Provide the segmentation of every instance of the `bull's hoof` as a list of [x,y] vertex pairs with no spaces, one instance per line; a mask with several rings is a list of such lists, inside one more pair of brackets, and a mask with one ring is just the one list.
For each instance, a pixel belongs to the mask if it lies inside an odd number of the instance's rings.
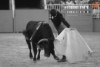
[[37,56],[37,60],[40,60],[39,56],[38,58]]
[[33,59],[33,56],[31,54],[29,55],[30,59]]
[[67,62],[67,60],[65,59],[60,59],[62,60],[58,60],[58,62]]
[[38,59],[34,58],[33,61],[36,61]]
[[33,57],[30,57],[30,59],[33,59]]

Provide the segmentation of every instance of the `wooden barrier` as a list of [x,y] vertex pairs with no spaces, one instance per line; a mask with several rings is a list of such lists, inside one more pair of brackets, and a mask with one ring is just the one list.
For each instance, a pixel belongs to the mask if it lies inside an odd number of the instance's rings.
[[23,10],[19,9],[20,10],[16,10],[15,13],[15,17],[14,30],[16,32],[21,32],[26,29],[26,26],[29,21],[44,21],[48,22],[48,11],[46,10],[39,9],[35,10],[37,9],[33,10],[28,10],[30,9],[26,10],[28,9]]
[[[47,5],[47,10],[37,9],[23,9],[15,10],[15,14],[14,12],[15,17],[13,19],[13,11],[11,10],[0,10],[0,32],[19,32],[24,30],[26,26],[27,23],[32,20],[35,21],[44,21],[49,22],[50,25],[54,33],[56,31],[52,23],[49,19],[50,14],[49,16],[48,11],[48,10],[55,9],[56,9],[60,12],[62,13],[65,18],[71,25],[71,26],[76,28],[80,31],[98,31],[100,26],[99,23],[100,22],[95,20],[97,19],[94,20],[96,21],[93,21],[93,18],[100,18],[100,4],[99,6],[97,10],[99,11],[96,12],[96,16],[93,17],[93,11],[91,7],[92,6],[87,4],[85,5],[69,5],[71,6],[65,5],[57,4],[53,4],[51,5]],[[13,21],[14,19],[14,23]]]
[[51,21],[50,19],[49,21],[49,18],[50,14],[48,14],[48,10],[55,9],[56,9],[60,12],[62,13],[65,18],[71,25],[71,26],[76,28],[80,31],[93,31],[93,27],[94,29],[93,24],[92,10],[91,5],[86,5],[88,4],[84,5],[78,5],[80,4],[76,5],[72,5],[70,6],[58,4],[53,4],[51,5],[47,5],[47,10],[42,9],[44,10],[39,9],[41,10],[37,9],[39,10],[35,9],[23,9],[15,10],[15,15],[14,22],[15,20],[14,25],[14,32],[19,32],[24,30],[26,26],[27,23],[32,20],[35,21],[44,21],[49,22],[50,25],[54,33],[55,32],[56,32],[55,28]]
[[4,33],[3,32],[5,33],[6,32],[13,32],[13,27],[14,29],[13,24],[13,17],[12,10],[0,10],[0,32]]

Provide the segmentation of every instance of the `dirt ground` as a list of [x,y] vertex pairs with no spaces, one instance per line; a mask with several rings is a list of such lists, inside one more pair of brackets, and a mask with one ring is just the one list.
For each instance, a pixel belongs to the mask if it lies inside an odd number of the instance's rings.
[[67,62],[63,62],[59,63],[55,60],[53,59],[52,55],[48,58],[44,57],[43,52],[41,54],[41,60],[36,62],[37,63],[32,62],[34,61],[28,57],[29,52],[27,46],[26,42],[25,41],[24,36],[20,33],[0,33],[0,67],[100,67],[100,31],[99,33],[87,32],[80,32],[83,37],[93,51],[94,53],[93,52],[92,57],[90,57],[86,60],[85,61],[73,64]]

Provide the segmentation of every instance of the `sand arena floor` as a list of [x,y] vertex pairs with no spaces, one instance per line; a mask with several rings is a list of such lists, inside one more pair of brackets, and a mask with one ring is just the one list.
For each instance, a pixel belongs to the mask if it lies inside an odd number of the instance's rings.
[[93,57],[90,57],[86,60],[82,62],[73,64],[71,64],[67,62],[59,63],[55,60],[53,59],[52,55],[48,58],[44,57],[43,52],[42,50],[41,54],[41,60],[39,61],[36,62],[38,63],[34,63],[33,60],[28,57],[29,52],[27,46],[26,42],[25,41],[24,36],[20,33],[0,33],[0,67],[100,67],[100,31],[99,33],[87,32],[80,32],[83,37],[93,51],[94,52],[92,56]]

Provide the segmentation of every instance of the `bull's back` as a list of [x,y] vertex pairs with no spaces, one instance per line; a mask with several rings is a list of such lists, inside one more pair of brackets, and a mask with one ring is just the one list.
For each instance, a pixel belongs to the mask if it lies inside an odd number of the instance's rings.
[[36,29],[37,26],[39,22],[37,21],[29,21],[26,26],[26,30],[25,34],[27,34],[29,38],[30,38]]
[[[37,32],[34,37],[35,39],[33,40],[39,39],[46,38],[54,40],[54,38],[52,30],[48,23],[42,23],[42,25],[41,25],[39,30]],[[28,23],[26,27],[26,33],[28,36],[30,38],[36,29],[38,25],[39,21],[32,21],[28,22]]]
[[54,38],[52,30],[48,23],[44,23],[43,25],[42,34],[44,38],[47,38],[55,40],[54,39]]
[[37,21],[32,21],[28,22],[27,27],[26,25],[26,30],[35,30],[39,22]]

